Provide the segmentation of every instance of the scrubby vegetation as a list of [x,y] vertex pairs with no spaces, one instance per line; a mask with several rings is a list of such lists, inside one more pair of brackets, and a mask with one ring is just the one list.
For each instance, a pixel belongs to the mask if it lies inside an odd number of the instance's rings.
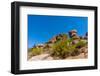
[[79,54],[80,53],[78,49],[87,45],[87,43],[83,41],[79,41],[77,44],[71,45],[71,41],[73,41],[69,39],[67,40],[63,40],[62,42],[62,40],[54,44],[52,48],[54,48],[52,50],[52,54],[51,55],[55,57],[64,59],[65,58],[69,56],[74,56]]
[[66,41],[60,41],[57,43],[53,45],[52,54],[52,56],[62,58],[62,59],[66,57],[67,56],[69,56],[72,51],[68,44],[68,43],[67,39]]
[[29,49],[29,58],[31,58],[33,56],[39,55],[43,53],[43,49],[41,48],[31,48],[33,49]]
[[74,33],[73,35],[69,36],[67,35],[69,34],[63,34],[65,33],[61,34],[60,34],[52,38],[51,40],[40,46],[39,45],[32,48],[28,49],[28,55],[30,59],[31,57],[45,53],[49,53],[52,58],[53,56],[53,59],[66,59],[68,57],[72,56],[76,56],[80,54],[81,53],[80,49],[84,47],[87,47],[87,43],[88,45],[87,41],[86,36],[84,40],[84,38],[80,38]]

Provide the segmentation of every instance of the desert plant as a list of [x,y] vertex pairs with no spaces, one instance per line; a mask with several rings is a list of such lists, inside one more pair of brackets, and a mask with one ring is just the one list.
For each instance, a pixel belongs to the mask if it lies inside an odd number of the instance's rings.
[[43,49],[41,48],[32,48],[30,52],[29,52],[31,56],[33,56],[41,54],[43,51]]
[[54,44],[52,48],[53,48],[52,51],[52,56],[62,58],[63,59],[69,56],[75,56],[79,54],[80,52],[79,53],[79,48],[86,46],[87,43],[83,41],[80,40],[77,44],[72,45],[68,45],[74,40],[72,39],[68,39],[66,40],[61,40],[58,42]]
[[75,45],[76,48],[80,48],[85,46],[86,44],[87,46],[87,42],[85,42],[81,40]]
[[57,43],[53,45],[52,54],[52,56],[56,56],[63,59],[64,58],[65,58],[70,55],[73,50],[73,49],[68,46],[68,41],[66,40],[64,41],[60,41]]
[[38,55],[42,53],[43,51],[43,49],[41,48],[36,48],[32,50],[32,52],[34,55]]

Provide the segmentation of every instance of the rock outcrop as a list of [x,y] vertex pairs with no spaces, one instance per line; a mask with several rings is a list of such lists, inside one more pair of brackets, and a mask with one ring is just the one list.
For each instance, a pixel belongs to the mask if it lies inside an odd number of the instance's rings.
[[60,40],[64,40],[67,39],[67,35],[65,34],[59,34],[55,36],[46,43],[54,43]]
[[77,30],[71,30],[69,33],[70,38],[72,38],[73,39],[72,44],[74,44],[78,43],[80,38],[77,34]]

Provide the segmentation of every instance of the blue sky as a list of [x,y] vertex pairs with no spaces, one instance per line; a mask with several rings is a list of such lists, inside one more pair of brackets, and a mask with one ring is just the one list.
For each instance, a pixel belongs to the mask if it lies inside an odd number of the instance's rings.
[[66,33],[66,34],[71,30],[76,29],[79,36],[81,36],[85,35],[85,34],[88,30],[88,17],[84,17],[72,16],[58,16],[42,15],[28,15],[28,46],[30,49],[33,45],[34,47],[34,44],[41,44],[46,42],[52,38],[54,36],[61,33]]

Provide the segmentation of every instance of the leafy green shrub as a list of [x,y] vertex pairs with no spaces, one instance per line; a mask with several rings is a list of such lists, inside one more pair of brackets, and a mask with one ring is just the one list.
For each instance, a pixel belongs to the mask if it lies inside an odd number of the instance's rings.
[[61,41],[53,45],[52,56],[55,56],[63,59],[64,58],[70,55],[73,50],[72,49],[74,48],[70,48],[68,45],[68,41],[66,39],[65,41]]
[[80,40],[77,44],[72,45],[68,45],[74,40],[72,39],[67,39],[69,40],[64,40],[60,41],[55,44],[54,44],[52,48],[54,48],[52,50],[52,54],[51,55],[55,57],[58,57],[63,59],[69,56],[75,56],[79,54],[80,54],[79,49],[80,48],[86,46],[87,43],[83,41]]
[[43,49],[41,48],[33,48],[32,51],[33,55],[38,55],[42,53],[43,51]]
[[77,47],[75,48],[80,48],[85,46],[86,44],[87,46],[87,43],[83,41],[79,41],[75,46]]
[[31,56],[33,56],[41,54],[43,51],[43,49],[41,48],[32,48],[30,52],[29,52]]

